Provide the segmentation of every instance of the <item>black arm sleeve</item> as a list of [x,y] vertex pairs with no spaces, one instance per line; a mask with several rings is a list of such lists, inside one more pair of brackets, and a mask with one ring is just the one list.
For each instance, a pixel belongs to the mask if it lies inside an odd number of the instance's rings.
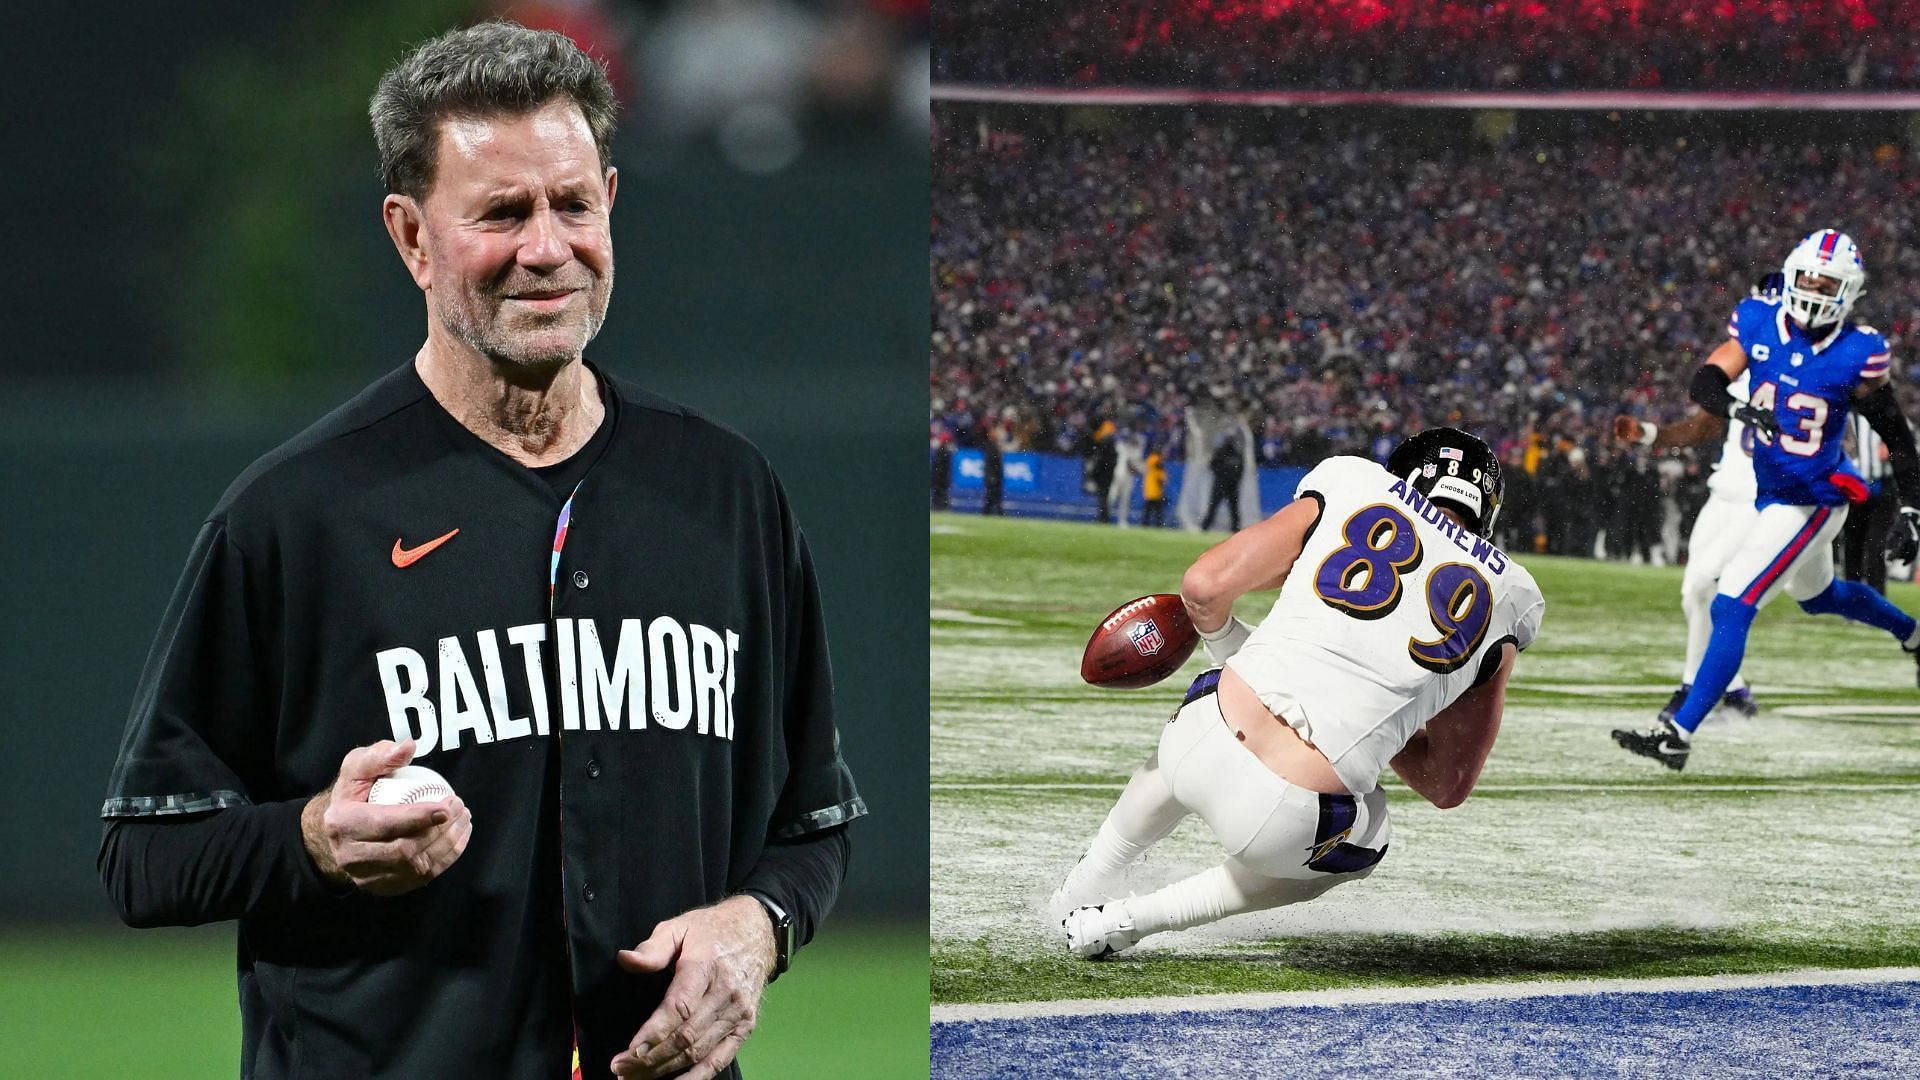
[[1715,416],[1726,417],[1735,400],[1727,389],[1732,381],[1725,371],[1712,364],[1703,364],[1695,373],[1689,387],[1689,394],[1693,401]]
[[239,806],[211,813],[108,819],[103,836],[97,867],[115,910],[126,924],[136,928],[200,924],[291,907],[311,899],[340,894],[320,877],[301,840],[300,815],[308,799]]
[[740,892],[763,893],[792,916],[796,947],[806,945],[835,902],[847,868],[850,846],[845,825],[807,834],[799,839],[770,844],[742,884]]
[[1890,385],[1882,385],[1856,403],[1855,409],[1882,438],[1887,448],[1901,504],[1905,506],[1920,505],[1920,451]]

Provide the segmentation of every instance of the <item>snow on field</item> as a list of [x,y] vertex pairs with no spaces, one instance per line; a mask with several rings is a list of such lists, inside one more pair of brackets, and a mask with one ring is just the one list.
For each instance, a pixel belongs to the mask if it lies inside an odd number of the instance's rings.
[[[1307,904],[1143,942],[1141,956],[1220,956],[1252,942],[1322,934],[1535,934],[1657,926],[1721,929],[1769,942],[1920,942],[1920,702],[1912,665],[1885,635],[1776,605],[1756,624],[1747,672],[1765,709],[1758,720],[1716,722],[1703,729],[1690,767],[1678,775],[1613,747],[1608,729],[1646,723],[1677,682],[1683,635],[1677,604],[1678,571],[1567,560],[1529,560],[1549,602],[1541,641],[1521,659],[1501,734],[1477,794],[1459,809],[1438,812],[1388,778],[1394,831],[1390,853],[1374,875]],[[1020,522],[967,522],[965,537],[934,537],[931,629],[932,931],[937,973],[943,948],[984,941],[993,954],[1017,959],[1053,954],[1058,933],[1041,909],[1133,768],[1149,753],[1187,680],[1206,666],[1199,654],[1181,675],[1147,691],[1103,692],[1081,685],[1076,669],[1088,629],[1115,604],[1177,575],[1203,542],[1173,534],[1147,544],[1094,528]],[[1153,851],[1129,884],[1144,890],[1215,863],[1220,854],[1203,823],[1191,820]],[[1894,599],[1914,607],[1920,592],[1899,584]],[[1257,620],[1264,605],[1249,600],[1240,613]],[[1033,988],[1007,988],[1008,997],[1034,996]]]

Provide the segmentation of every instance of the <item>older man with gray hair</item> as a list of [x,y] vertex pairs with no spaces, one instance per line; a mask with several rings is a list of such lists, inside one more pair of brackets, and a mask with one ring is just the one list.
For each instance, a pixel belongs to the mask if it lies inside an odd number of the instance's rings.
[[[820,601],[807,545],[765,460],[736,433],[608,375],[582,355],[606,316],[614,270],[609,222],[619,179],[609,160],[616,104],[605,70],[563,37],[493,21],[423,43],[382,78],[370,109],[386,182],[383,222],[426,304],[427,339],[411,359],[243,473],[202,526],[144,671],[105,803],[100,871],[120,915],[135,927],[238,920],[243,1076],[471,1077],[738,1075],[732,1060],[754,1025],[762,991],[831,908],[847,863],[846,824],[866,811],[839,753]],[[410,762],[431,766],[457,794],[411,804],[369,799],[372,784]]]

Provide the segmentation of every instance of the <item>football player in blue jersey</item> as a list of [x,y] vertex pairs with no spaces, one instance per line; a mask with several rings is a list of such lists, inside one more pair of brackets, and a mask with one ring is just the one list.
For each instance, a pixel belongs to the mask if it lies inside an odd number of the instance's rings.
[[[1857,410],[1886,442],[1901,503],[1900,515],[1886,543],[1890,558],[1911,562],[1920,545],[1920,452],[1891,390],[1889,349],[1882,334],[1847,318],[1867,279],[1855,242],[1835,229],[1812,233],[1791,251],[1783,267],[1785,286],[1779,298],[1750,298],[1740,302],[1728,324],[1729,339],[1715,350],[1693,378],[1689,393],[1703,408],[1753,428],[1757,514],[1745,538],[1722,572],[1711,610],[1712,635],[1691,688],[1678,710],[1646,731],[1618,729],[1611,733],[1621,747],[1679,770],[1687,763],[1693,733],[1724,692],[1743,660],[1748,631],[1757,611],[1783,588],[1809,614],[1835,614],[1886,630],[1910,653],[1920,654],[1920,624],[1867,586],[1835,579],[1832,546],[1850,505],[1864,500],[1868,487],[1844,457],[1842,442],[1847,416]],[[1727,388],[1745,372],[1751,385],[1747,401],[1740,401]]]

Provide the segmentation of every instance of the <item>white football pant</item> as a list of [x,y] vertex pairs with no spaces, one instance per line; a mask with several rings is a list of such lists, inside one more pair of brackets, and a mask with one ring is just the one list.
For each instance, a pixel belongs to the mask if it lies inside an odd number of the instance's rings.
[[[1688,548],[1689,553],[1682,580],[1682,605],[1687,623],[1687,639],[1682,684],[1693,683],[1711,634],[1711,603],[1718,590],[1722,572],[1752,528],[1758,514],[1751,499],[1716,495],[1709,499],[1698,515],[1689,535]],[[1738,690],[1748,685],[1743,676],[1736,674],[1728,690]]]
[[1796,601],[1809,600],[1823,592],[1834,580],[1833,542],[1847,518],[1848,506],[1795,506],[1775,504],[1759,510],[1720,576],[1717,593],[1739,599],[1758,610],[1782,590]]
[[1335,885],[1369,876],[1391,835],[1385,793],[1377,788],[1365,796],[1324,796],[1285,782],[1235,739],[1222,718],[1216,694],[1208,694],[1183,707],[1163,729],[1159,749],[1134,774],[1085,855],[1062,886],[1068,906],[1102,903],[1122,894],[1118,874],[1192,812],[1205,820],[1229,855],[1220,865],[1151,893],[1123,901],[1138,934],[1184,929],[1231,915],[1309,900]]

